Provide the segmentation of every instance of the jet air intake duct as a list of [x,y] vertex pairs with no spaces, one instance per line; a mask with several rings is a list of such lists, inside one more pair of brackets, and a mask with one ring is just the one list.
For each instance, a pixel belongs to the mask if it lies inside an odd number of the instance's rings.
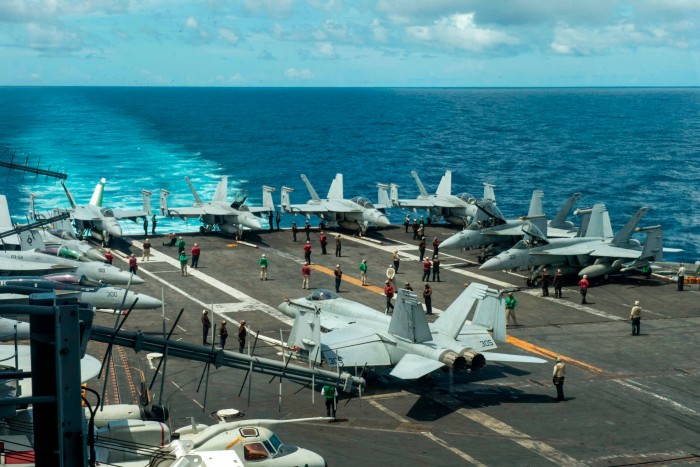
[[460,357],[464,359],[468,366],[472,370],[478,370],[484,367],[486,362],[484,355],[471,348],[468,348],[461,351]]
[[455,351],[447,350],[440,356],[439,361],[452,368],[456,370],[466,370],[469,366],[465,358],[459,355]]

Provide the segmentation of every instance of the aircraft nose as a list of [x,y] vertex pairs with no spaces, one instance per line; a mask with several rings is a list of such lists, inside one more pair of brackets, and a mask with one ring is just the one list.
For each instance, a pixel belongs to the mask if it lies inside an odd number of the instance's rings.
[[242,225],[249,228],[249,229],[258,230],[262,229],[262,226],[260,221],[257,217],[253,216],[247,216],[242,219]]
[[379,215],[374,221],[375,225],[379,227],[388,227],[391,225],[389,219],[384,215]]
[[492,271],[507,269],[506,268],[502,259],[498,256],[490,259],[485,262],[480,266],[479,270]]
[[98,250],[93,248],[89,248],[85,253],[87,257],[94,261],[104,262],[105,258],[103,254]]
[[114,237],[121,237],[122,235],[122,230],[121,226],[117,223],[116,223],[109,225],[107,230],[110,235]]
[[[138,297],[138,302],[135,308],[142,309],[153,309],[162,307],[163,303],[160,299],[144,294],[134,293],[134,299]],[[130,306],[133,300],[126,306]]]
[[460,248],[460,244],[461,232],[458,233],[453,235],[448,238],[442,242],[440,244],[440,248],[443,249],[455,249]]

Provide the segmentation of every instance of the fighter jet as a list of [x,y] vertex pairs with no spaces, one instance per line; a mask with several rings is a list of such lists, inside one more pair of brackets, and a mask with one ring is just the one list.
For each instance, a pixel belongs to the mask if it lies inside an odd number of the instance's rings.
[[[500,292],[478,283],[472,283],[433,324],[429,324],[414,292],[400,289],[393,314],[389,316],[359,303],[344,299],[329,290],[316,289],[309,296],[280,304],[277,309],[296,320],[288,342],[306,352],[310,360],[318,362],[323,358],[332,367],[394,367],[389,374],[402,379],[415,379],[445,366],[455,370],[480,369],[488,361],[542,363],[546,360],[534,357],[496,353],[497,342],[504,343],[506,339],[504,303]],[[321,335],[320,327],[332,330]],[[474,312],[470,322],[466,322],[473,308]]]
[[[542,190],[533,190],[528,214],[525,218],[507,219],[493,203],[487,200],[476,200],[474,205],[483,215],[465,229],[451,236],[440,244],[440,249],[455,249],[482,248],[491,247],[492,252],[495,246],[496,252],[504,246],[508,248],[518,242],[523,236],[522,227],[528,219],[532,219],[544,216],[542,201],[544,195]],[[573,224],[567,219],[575,203],[580,197],[580,193],[574,193],[562,206],[556,214],[548,223],[548,234],[554,238],[566,238],[576,236],[578,231]],[[479,259],[484,259],[487,255],[485,251]]]
[[96,286],[88,286],[73,284],[52,280],[48,278],[26,276],[28,277],[11,277],[0,280],[0,294],[6,293],[28,295],[34,293],[61,291],[73,291],[82,292],[78,302],[89,304],[99,309],[109,309],[113,310],[128,309],[138,299],[133,309],[149,309],[160,308],[163,303],[159,299],[146,295],[116,287],[104,285]]
[[[331,184],[326,200],[320,198],[306,176],[302,174],[301,177],[305,184],[312,199],[305,204],[291,204],[289,193],[295,190],[282,186],[281,201],[281,208],[287,213],[310,215],[313,214],[326,221],[336,224],[345,229],[365,232],[368,226],[387,227],[390,223],[383,210],[389,207],[385,189],[383,185],[379,185],[380,200],[381,204],[373,205],[369,199],[360,196],[349,199],[344,199],[343,175],[338,173]],[[386,200],[386,204],[381,200],[382,194]]]
[[[596,204],[593,208],[584,237],[551,239],[533,224],[529,223],[523,226],[523,232],[527,235],[512,248],[485,262],[479,269],[486,270],[529,269],[532,275],[536,275],[542,267],[548,266],[554,269],[561,269],[563,274],[571,274],[586,275],[590,278],[607,275],[625,268],[641,267],[651,261],[662,260],[664,250],[662,228],[658,226],[636,229],[638,223],[649,209],[643,206],[612,239],[604,237],[604,220],[607,216],[607,210],[603,204]],[[636,239],[631,238],[635,231],[646,232],[646,240],[643,245]],[[676,249],[664,249],[669,252]]]
[[200,228],[201,233],[209,232],[217,225],[222,232],[233,234],[237,233],[242,227],[253,229],[261,229],[261,224],[258,216],[275,210],[271,194],[274,188],[263,185],[263,207],[250,206],[245,204],[248,194],[246,190],[240,190],[234,197],[232,202],[227,201],[227,176],[222,176],[218,184],[212,200],[208,202],[203,202],[188,177],[184,177],[195,200],[195,204],[190,207],[169,207],[167,203],[167,196],[171,194],[169,191],[161,189],[160,204],[161,215],[169,217],[178,217],[182,219],[193,218],[199,218],[202,224]]
[[[448,170],[443,176],[434,195],[428,194],[417,173],[414,169],[411,173],[421,194],[415,199],[398,199],[398,185],[392,184],[390,198],[393,206],[403,208],[424,209],[431,215],[444,219],[452,225],[465,226],[480,215],[479,209],[475,206],[476,198],[468,193],[451,194],[451,184],[452,172]],[[494,185],[484,182],[484,194],[482,200],[487,200],[495,203]]]
[[78,205],[62,179],[61,183],[71,206],[69,211],[80,237],[90,233],[108,246],[112,237],[122,237],[122,228],[118,221],[122,219],[130,219],[135,221],[139,218],[151,215],[150,197],[152,192],[142,189],[143,205],[142,211],[115,209],[102,207],[104,187],[107,180],[103,177],[96,186],[89,203],[85,205]]
[[56,251],[45,251],[43,242],[40,236],[31,231],[24,231],[19,234],[23,251],[0,251],[0,275],[40,275],[63,272],[71,272],[97,283],[117,285],[136,284],[146,283],[141,277],[122,270],[112,265],[92,261],[86,262],[69,259],[55,255]]

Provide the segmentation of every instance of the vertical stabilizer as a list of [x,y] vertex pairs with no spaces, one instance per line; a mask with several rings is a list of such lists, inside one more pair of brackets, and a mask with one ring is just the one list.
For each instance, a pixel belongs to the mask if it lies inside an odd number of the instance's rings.
[[635,230],[641,218],[645,216],[649,209],[648,207],[642,207],[635,213],[620,231],[616,234],[611,242],[611,244],[616,246],[623,247],[627,246],[631,237]]
[[227,203],[227,187],[228,177],[223,175],[217,185],[212,201],[217,202],[222,202]]
[[288,340],[288,345],[298,347],[308,352],[309,360],[318,363],[321,361],[321,335],[320,314],[318,310],[308,310],[299,308],[291,331]]
[[[600,204],[595,204],[591,210],[590,215],[585,232],[582,236],[585,237],[604,237],[606,225],[606,218],[607,210],[604,204],[598,203]],[[607,221],[609,224],[609,215]]]
[[414,170],[410,172],[415,181],[420,192],[420,196],[423,197],[427,197],[429,196],[416,171]]
[[582,195],[579,193],[574,193],[561,207],[549,223],[552,228],[556,228],[567,229],[571,227],[567,223],[567,218],[570,214],[572,210],[574,205]]
[[188,177],[186,175],[185,180],[185,181],[189,187],[193,196],[195,200],[195,205],[197,205],[201,206],[203,203],[196,190]]
[[61,183],[70,205],[74,209],[76,208],[76,204],[68,188],[62,180]]
[[496,185],[485,182],[483,183],[484,187],[483,198],[485,200],[491,201],[494,204],[496,204],[496,199],[494,189]]
[[41,236],[42,235],[37,234],[32,230],[24,230],[18,234],[20,242],[20,250],[25,251],[32,250],[45,247],[45,245]]
[[436,195],[447,196],[451,196],[451,188],[452,182],[451,178],[452,172],[447,170],[441,179],[441,180],[436,191]]
[[152,215],[152,208],[150,198],[152,195],[152,191],[151,191],[143,189],[140,191],[142,192],[143,210],[148,216]]
[[343,174],[336,174],[336,176],[331,184],[327,197],[327,199],[337,199],[339,200],[344,198],[343,178]]
[[7,199],[5,195],[0,195],[0,232],[5,232],[14,228],[12,222],[8,204]]
[[484,298],[488,288],[485,284],[471,283],[441,315],[433,324],[432,329],[448,336],[455,338],[459,335],[471,310],[476,302]]
[[398,206],[400,205],[398,191],[399,185],[393,184],[391,184],[390,197],[391,202],[393,206]]
[[544,194],[543,190],[539,189],[535,189],[532,194],[528,213],[527,217],[532,218],[544,215],[543,207],[542,202]]
[[262,197],[262,206],[268,211],[275,211],[275,208],[272,196],[272,192],[276,190],[274,189],[276,188],[263,185],[262,190],[263,188]]
[[506,329],[505,306],[501,294],[496,294],[491,291],[484,296],[484,297],[478,304],[474,316],[471,323],[481,325],[491,330],[494,340],[501,343],[505,343],[507,334]]
[[388,190],[391,188],[391,185],[381,184],[377,184],[378,190],[378,202],[375,207],[378,209],[384,209],[389,208],[393,205],[390,199]]
[[161,189],[160,192],[160,207],[159,205],[161,217],[162,216],[169,216],[169,210],[167,202],[167,198],[170,194],[169,190]]
[[[103,202],[104,186],[106,182],[106,178],[102,178],[95,188],[92,196],[90,200],[89,204],[94,206],[101,207]],[[65,189],[65,184],[64,187]]]
[[28,215],[28,219],[31,221],[35,221],[37,220],[35,207],[35,199],[37,195],[33,193],[30,193],[30,198]]
[[646,230],[646,240],[641,254],[639,259],[642,260],[659,261],[663,261],[663,234],[662,227],[660,226],[649,227],[642,229],[638,229],[638,231]]
[[419,343],[432,340],[432,335],[422,306],[417,301],[415,293],[401,288],[398,292],[395,306],[388,331],[392,335],[403,338],[415,343]]
[[306,186],[309,193],[312,199],[312,200],[317,202],[320,201],[320,198],[312,185],[308,179],[304,174],[301,174],[301,177]]
[[289,193],[294,191],[295,189],[284,186],[281,189],[281,194],[280,205],[281,209],[285,212],[291,212],[291,204],[290,197]]

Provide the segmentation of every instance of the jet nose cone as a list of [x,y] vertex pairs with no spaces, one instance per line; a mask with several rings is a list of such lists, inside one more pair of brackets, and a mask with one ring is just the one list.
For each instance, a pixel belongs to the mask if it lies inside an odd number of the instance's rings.
[[251,216],[250,217],[246,217],[242,219],[242,225],[250,229],[257,230],[263,229],[260,221],[257,217]]
[[287,302],[282,302],[284,303],[279,304],[277,308],[277,309],[285,315],[287,316],[291,316],[293,317],[289,309],[289,306]]
[[135,308],[142,309],[151,309],[158,308],[162,307],[163,303],[162,301],[156,298],[145,294],[135,293],[134,299],[138,297],[138,302]]
[[121,237],[122,235],[122,229],[120,225],[116,223],[115,224],[111,224],[108,228],[108,232],[111,236],[116,237]]
[[135,274],[134,274],[131,280],[131,284],[133,285],[137,285],[144,284],[145,282],[145,280],[139,276],[138,276]]
[[388,227],[391,225],[389,220],[385,215],[381,215],[376,218],[374,222],[376,226],[381,227]]
[[92,248],[85,252],[88,258],[89,258],[94,261],[104,262],[105,258],[103,254],[96,249]]
[[488,260],[481,265],[479,269],[481,270],[490,271],[500,270],[505,269],[503,262],[500,257],[495,257]]
[[455,249],[460,248],[460,237],[461,233],[458,233],[451,236],[445,240],[441,243],[440,244],[440,248],[443,249]]

